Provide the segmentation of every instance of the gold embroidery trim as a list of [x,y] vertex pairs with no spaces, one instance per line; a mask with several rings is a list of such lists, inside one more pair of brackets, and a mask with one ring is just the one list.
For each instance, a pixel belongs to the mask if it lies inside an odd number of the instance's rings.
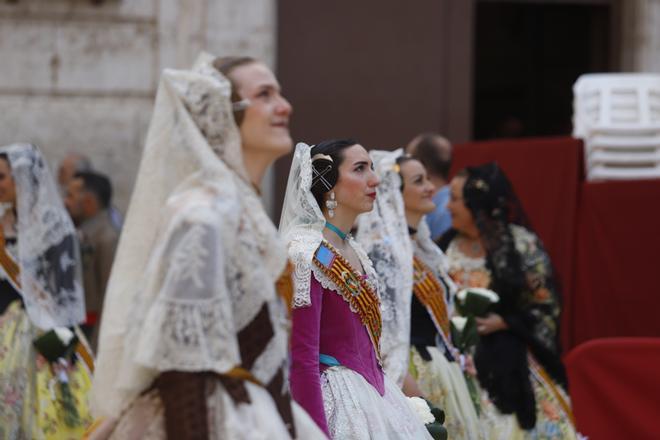
[[413,287],[413,291],[415,295],[420,302],[427,310],[431,316],[438,331],[442,333],[447,340],[450,336],[450,323],[445,299],[446,289],[429,268],[420,260],[416,256],[413,259],[413,276],[414,282]]
[[352,310],[356,310],[361,322],[365,327],[369,335],[378,359],[380,360],[380,339],[382,331],[382,320],[380,312],[380,301],[376,293],[357,273],[351,266],[336,250],[332,245],[324,241],[322,245],[326,247],[332,252],[334,257],[331,266],[327,267],[317,259],[316,254],[313,260],[315,265],[329,278],[334,282],[341,292],[340,293],[344,300],[350,304]]
[[19,290],[21,286],[19,277],[20,273],[20,269],[18,265],[8,252],[7,254],[6,248],[3,245],[0,251],[0,264],[3,268],[5,272],[8,276],[13,285]]

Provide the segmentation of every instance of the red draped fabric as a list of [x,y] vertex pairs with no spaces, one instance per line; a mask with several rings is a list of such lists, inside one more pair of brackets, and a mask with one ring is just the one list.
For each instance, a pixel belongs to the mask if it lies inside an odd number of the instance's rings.
[[[582,142],[575,139],[563,137],[559,138],[529,138],[517,140],[488,141],[457,145],[454,152],[453,173],[467,166],[482,164],[491,161],[496,161],[508,176],[528,216],[533,227],[542,240],[558,273],[565,301],[571,297],[574,271],[575,235],[577,220],[578,191],[582,172]],[[572,324],[572,311],[568,303],[564,308],[562,320],[562,343],[567,348],[570,344],[569,336]]]
[[593,340],[579,346],[566,355],[565,362],[571,388],[572,405],[578,429],[591,440],[646,439],[655,439],[659,437],[660,391],[660,380],[658,380],[658,369],[660,365],[660,338],[613,338]]
[[660,180],[643,181],[616,181],[597,183],[583,183],[579,213],[576,256],[577,267],[571,307],[573,316],[571,340],[574,345],[589,339],[618,336],[660,336],[660,276],[660,259],[658,255],[660,248]]

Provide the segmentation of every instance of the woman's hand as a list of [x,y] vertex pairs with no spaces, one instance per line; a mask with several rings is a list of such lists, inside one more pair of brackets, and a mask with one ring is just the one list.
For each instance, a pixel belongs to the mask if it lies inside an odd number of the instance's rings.
[[402,390],[404,394],[408,397],[423,397],[423,394],[417,383],[413,377],[408,372],[404,379]]
[[504,330],[509,327],[499,314],[491,313],[483,318],[476,318],[477,330],[480,335],[487,335],[494,332]]

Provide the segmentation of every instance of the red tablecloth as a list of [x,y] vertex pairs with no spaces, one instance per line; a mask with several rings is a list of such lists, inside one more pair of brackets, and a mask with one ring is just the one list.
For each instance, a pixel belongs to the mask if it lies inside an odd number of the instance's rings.
[[569,379],[573,410],[579,431],[591,440],[606,440],[633,439],[637,440],[656,439],[660,437],[658,432],[660,409],[660,381],[657,374],[660,369],[660,338],[613,338],[595,340],[579,345],[566,356],[565,362]]
[[[562,287],[563,298],[567,299],[571,297],[573,280],[578,193],[582,171],[582,142],[570,137],[491,141],[457,145],[454,152],[453,173],[468,165],[476,165],[495,160],[503,169],[511,181],[518,196],[534,228],[544,243],[557,270]],[[570,306],[564,308],[562,337],[565,348],[570,342],[567,337],[573,324]]]

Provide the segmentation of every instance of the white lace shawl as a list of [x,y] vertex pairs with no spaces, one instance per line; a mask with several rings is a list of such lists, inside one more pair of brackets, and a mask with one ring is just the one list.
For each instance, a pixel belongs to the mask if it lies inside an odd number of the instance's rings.
[[38,148],[30,144],[14,144],[0,148],[0,152],[7,155],[16,189],[17,243],[17,262],[20,268],[21,295],[24,301],[27,314],[34,325],[45,330],[60,326],[72,326],[83,322],[85,318],[84,296],[81,281],[81,262],[78,242],[75,228],[64,206],[52,176],[44,159]]
[[92,391],[92,404],[96,415],[115,417],[164,370],[225,372],[241,362],[235,333],[252,320],[264,304],[268,305],[276,335],[256,362],[251,372],[266,383],[287,358],[286,314],[276,296],[274,284],[286,264],[286,252],[257,195],[245,178],[239,133],[232,116],[229,82],[210,65],[211,56],[202,56],[192,70],[165,70],[161,78],[146,144],[107,290],[101,327],[98,361]]
[[396,159],[403,153],[400,149],[393,152],[371,150],[370,154],[380,181],[378,188],[375,206],[372,211],[359,216],[358,221],[357,241],[363,246],[374,265],[380,287],[383,330],[381,341],[381,349],[384,367],[387,374],[401,386],[408,369],[410,339],[411,305],[411,298],[413,282],[413,269],[412,265],[413,251],[406,220],[404,203],[401,191],[401,179],[396,169]]

